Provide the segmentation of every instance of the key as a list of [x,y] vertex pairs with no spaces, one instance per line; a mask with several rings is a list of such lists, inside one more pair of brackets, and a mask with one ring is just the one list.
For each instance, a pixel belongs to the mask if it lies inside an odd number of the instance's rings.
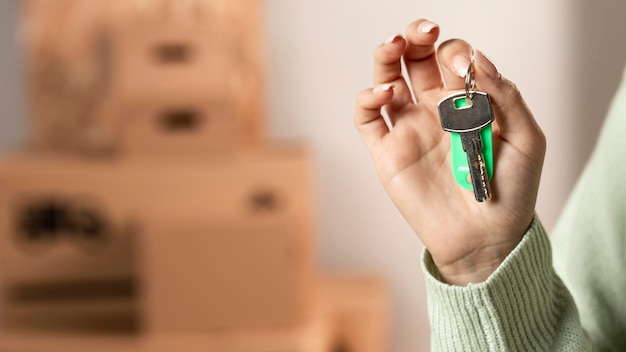
[[[471,178],[471,187],[478,202],[482,202],[491,199],[490,178],[493,172],[493,159],[491,145],[491,124],[493,120],[493,113],[489,96],[485,92],[469,91],[452,95],[440,101],[438,105],[442,128],[446,131],[452,133],[451,145],[453,162],[453,173],[457,181],[463,186],[468,172]],[[467,165],[463,165],[459,160],[459,154],[466,154]],[[461,138],[455,138],[457,133]],[[486,143],[489,148],[484,148]]]

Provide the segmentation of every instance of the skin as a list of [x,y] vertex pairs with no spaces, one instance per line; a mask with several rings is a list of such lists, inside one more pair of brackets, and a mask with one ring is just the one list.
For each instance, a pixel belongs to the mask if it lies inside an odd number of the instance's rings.
[[[435,47],[440,28],[432,22],[422,19],[409,24],[405,36],[395,36],[377,47],[374,54],[374,87],[361,91],[357,98],[354,122],[374,161],[379,178],[390,197],[411,227],[428,249],[444,281],[450,284],[462,286],[486,280],[520,241],[532,222],[546,146],[545,137],[515,85],[503,77],[489,59],[462,40],[449,40]],[[453,178],[451,169],[449,133],[442,131],[436,104],[444,97],[465,89],[465,73],[471,59],[474,59],[474,73],[477,89],[488,93],[491,97],[494,113],[493,134],[495,171],[491,184],[493,196],[489,202],[477,203],[472,191],[460,187]],[[390,131],[383,118],[383,110],[393,127]],[[409,75],[404,76],[401,70],[403,60]]]

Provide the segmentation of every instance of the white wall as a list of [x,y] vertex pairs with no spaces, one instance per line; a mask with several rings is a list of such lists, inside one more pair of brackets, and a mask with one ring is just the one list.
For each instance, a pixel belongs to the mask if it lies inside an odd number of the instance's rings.
[[[517,83],[547,135],[549,147],[537,209],[549,229],[553,226],[569,191],[588,155],[626,58],[625,46],[619,37],[626,29],[619,16],[626,8],[620,0],[595,1],[591,6],[582,0],[473,1],[397,0],[373,1],[343,0],[267,0],[267,31],[270,48],[268,83],[268,114],[270,134],[275,137],[306,140],[318,159],[319,263],[328,270],[370,269],[386,275],[393,289],[393,352],[428,351],[429,334],[423,282],[419,266],[421,244],[399,215],[379,184],[369,157],[352,125],[354,99],[358,91],[371,85],[371,62],[373,48],[392,34],[403,32],[409,22],[424,16],[441,24],[442,38],[463,37],[491,57],[505,75]],[[20,74],[21,66],[15,43],[17,0],[2,0],[0,6],[0,149],[5,149],[23,140],[26,123]]]

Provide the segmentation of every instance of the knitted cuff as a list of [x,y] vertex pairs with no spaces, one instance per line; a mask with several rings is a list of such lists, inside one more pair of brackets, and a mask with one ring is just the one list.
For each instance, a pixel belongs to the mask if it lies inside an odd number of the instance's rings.
[[426,280],[429,316],[432,329],[432,350],[451,351],[521,351],[542,350],[553,343],[565,307],[573,307],[575,320],[577,316],[571,297],[552,268],[552,262],[550,242],[540,221],[535,217],[530,228],[521,241],[491,276],[486,281],[462,287],[450,285],[440,281],[438,271],[428,251],[423,250],[422,265]]

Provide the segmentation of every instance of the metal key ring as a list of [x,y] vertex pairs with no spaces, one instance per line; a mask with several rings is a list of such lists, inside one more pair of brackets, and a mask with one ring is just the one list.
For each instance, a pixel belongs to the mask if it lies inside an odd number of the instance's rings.
[[473,73],[473,62],[470,62],[465,78],[465,85],[466,99],[471,100],[473,97],[473,91],[475,91],[475,79]]

